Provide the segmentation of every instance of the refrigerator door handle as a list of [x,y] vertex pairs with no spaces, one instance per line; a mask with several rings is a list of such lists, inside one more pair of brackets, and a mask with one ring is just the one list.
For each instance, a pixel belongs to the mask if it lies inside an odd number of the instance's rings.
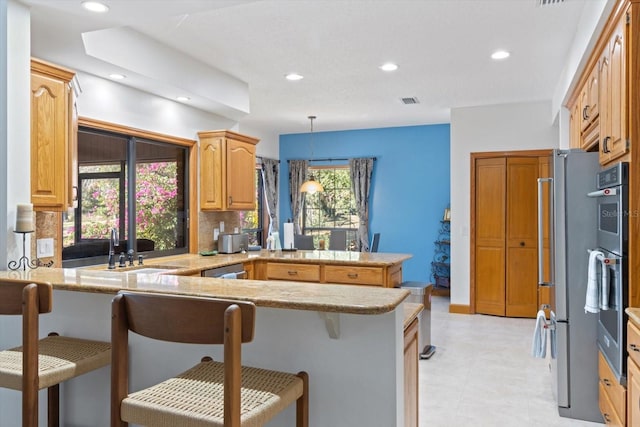
[[[537,178],[538,188],[537,200],[538,206],[538,284],[542,286],[553,286],[554,280],[554,276],[553,235],[553,201],[554,197],[553,192],[553,178]],[[549,260],[549,282],[544,282],[544,218],[544,186],[547,182],[549,185],[549,233],[549,249],[550,253]]]

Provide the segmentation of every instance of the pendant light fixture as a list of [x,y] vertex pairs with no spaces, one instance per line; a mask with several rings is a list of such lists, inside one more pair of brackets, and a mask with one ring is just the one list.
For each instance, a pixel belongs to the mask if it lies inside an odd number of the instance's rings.
[[[316,182],[312,173],[308,180],[303,183],[300,188],[300,192],[306,192],[310,194],[313,194],[317,192],[323,192],[324,190],[323,186],[317,181]],[[316,119],[316,116],[307,116],[310,120],[310,143],[311,159],[313,159],[313,120]]]

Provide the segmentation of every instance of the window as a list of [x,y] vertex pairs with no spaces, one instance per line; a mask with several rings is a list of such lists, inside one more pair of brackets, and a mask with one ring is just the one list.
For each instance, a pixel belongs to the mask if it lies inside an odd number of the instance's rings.
[[314,166],[308,168],[308,176],[312,175],[325,187],[323,192],[312,194],[305,194],[305,201],[303,215],[303,234],[314,235],[314,244],[316,248],[320,247],[319,241],[324,240],[328,249],[331,230],[345,230],[347,234],[347,249],[352,250],[355,246],[354,240],[359,223],[359,218],[357,214],[351,183],[350,171],[348,165],[342,166]]
[[261,168],[257,167],[255,171],[256,205],[256,209],[253,211],[240,211],[240,222],[243,232],[249,234],[249,245],[265,246],[265,235],[264,224],[268,224],[267,209],[263,208],[266,204],[263,187],[263,181]]
[[114,249],[117,254],[131,250],[153,256],[187,252],[188,248],[187,210],[188,204],[188,147],[121,134],[81,127],[78,132],[78,207],[66,215],[63,224],[63,266],[70,266],[95,263],[108,255],[110,230],[115,228],[119,235],[119,245]]

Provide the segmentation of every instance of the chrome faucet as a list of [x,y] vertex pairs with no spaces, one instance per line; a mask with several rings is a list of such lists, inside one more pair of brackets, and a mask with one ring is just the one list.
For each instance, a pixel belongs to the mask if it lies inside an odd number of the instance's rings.
[[109,243],[109,250],[108,269],[115,269],[115,246],[119,245],[118,232],[115,227],[111,229]]

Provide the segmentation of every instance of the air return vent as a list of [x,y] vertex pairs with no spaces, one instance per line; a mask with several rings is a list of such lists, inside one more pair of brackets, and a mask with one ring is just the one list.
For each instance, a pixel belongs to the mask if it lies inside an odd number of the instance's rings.
[[418,97],[404,97],[400,99],[405,105],[418,104],[419,102],[420,101],[416,98]]
[[538,5],[541,7],[546,6],[550,6],[558,4],[562,4],[565,0],[537,0]]

